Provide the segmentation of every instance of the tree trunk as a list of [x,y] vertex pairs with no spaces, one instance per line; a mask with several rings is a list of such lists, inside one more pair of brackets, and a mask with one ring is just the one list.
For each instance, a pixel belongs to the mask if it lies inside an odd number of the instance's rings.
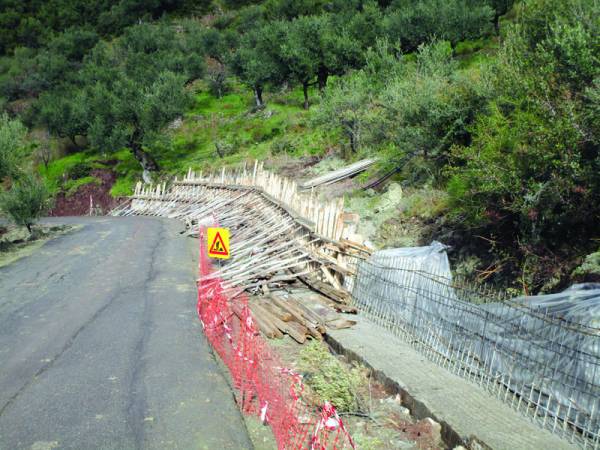
[[304,109],[307,110],[309,109],[309,105],[308,88],[308,83],[306,80],[304,83],[303,81],[303,85],[304,103]]
[[498,13],[496,13],[493,20],[495,32],[498,36],[500,32],[499,22],[500,16]]
[[216,151],[218,155],[221,159],[224,157],[224,153],[221,148],[219,143],[217,142],[215,142],[215,145]]
[[262,107],[264,104],[262,96],[262,91],[263,93],[262,87],[258,86],[256,86],[254,91],[255,95],[255,100],[257,108],[258,107]]
[[318,71],[317,77],[318,87],[320,92],[322,92],[326,86],[328,77],[328,72],[326,68],[322,67],[320,67]]
[[358,149],[360,136],[359,135],[360,131],[357,123],[353,121],[349,127],[350,145],[352,153],[354,154],[356,153]]
[[132,153],[136,159],[140,164],[143,170],[143,178],[146,183],[152,183],[151,172],[155,172],[159,170],[159,166],[157,162],[153,156],[143,150],[140,144],[136,143],[132,143],[130,146]]

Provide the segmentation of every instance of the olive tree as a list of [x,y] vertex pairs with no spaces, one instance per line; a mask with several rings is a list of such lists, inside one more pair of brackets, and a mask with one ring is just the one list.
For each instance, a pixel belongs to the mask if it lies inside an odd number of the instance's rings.
[[325,90],[322,100],[314,116],[315,124],[325,125],[332,129],[337,130],[347,139],[350,151],[354,153],[358,151],[362,144],[364,133],[373,119],[371,106],[372,94],[369,79],[362,70],[346,77],[338,79]]
[[97,83],[87,88],[84,93],[88,107],[86,121],[88,139],[92,148],[100,152],[115,151],[127,147],[142,167],[145,182],[151,182],[151,173],[160,169],[155,149],[162,133],[171,122],[182,114],[188,104],[190,98],[188,92],[184,89],[185,77],[166,71],[153,80],[145,83],[127,76],[121,72],[116,72],[111,83]]
[[31,234],[32,226],[38,218],[42,216],[48,209],[50,197],[46,186],[32,174],[28,173],[23,173],[13,183],[11,188],[7,191],[0,194],[0,210],[7,214],[16,225],[26,227]]
[[253,90],[257,108],[264,105],[263,92],[266,84],[278,84],[288,78],[288,69],[281,57],[280,51],[280,45],[286,38],[286,28],[281,22],[273,22],[244,34],[241,38],[239,47],[232,56],[230,60],[230,65],[234,73],[239,77],[241,81]]
[[19,169],[19,165],[22,161],[27,149],[26,137],[27,131],[24,125],[19,120],[11,120],[8,115],[5,113],[0,116],[0,182],[6,177],[11,177],[18,173]]

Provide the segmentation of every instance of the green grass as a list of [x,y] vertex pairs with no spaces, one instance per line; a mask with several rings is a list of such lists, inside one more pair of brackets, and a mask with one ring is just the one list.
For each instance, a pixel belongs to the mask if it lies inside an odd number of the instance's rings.
[[76,168],[90,164],[96,158],[93,156],[83,152],[78,152],[50,162],[47,167],[40,165],[39,170],[40,174],[44,179],[48,188],[52,193],[56,193],[61,190],[65,180],[65,177]]
[[124,177],[122,178],[118,178],[115,183],[112,187],[110,191],[111,196],[115,197],[119,197],[128,196],[133,194],[133,187],[136,181],[129,177]]
[[477,67],[494,60],[499,47],[499,43],[497,39],[488,37],[475,40],[468,40],[458,43],[455,47],[454,52],[459,63],[459,68],[464,70],[477,69]]
[[[327,130],[312,127],[310,123],[312,111],[303,109],[303,94],[301,88],[275,93],[265,93],[266,106],[260,110],[254,109],[254,100],[250,89],[235,83],[230,92],[219,99],[204,90],[195,94],[194,104],[184,115],[183,126],[167,134],[168,143],[156,146],[153,151],[157,154],[162,173],[160,177],[167,178],[184,173],[190,166],[195,170],[211,171],[224,166],[232,166],[285,154],[295,157],[322,154],[338,140]],[[110,168],[118,175],[110,194],[116,197],[130,195],[136,181],[142,177],[139,164],[126,148],[117,152],[102,155],[80,152],[52,161],[46,170],[43,166],[38,169],[52,192],[75,192],[78,187],[93,181],[90,172],[93,168]],[[315,88],[309,92],[312,108],[318,104],[319,96]],[[222,158],[216,153],[216,142],[221,147],[228,150]]]
[[76,192],[79,187],[91,183],[101,183],[99,179],[90,175],[93,169],[105,169],[110,168],[116,172],[118,178],[116,184],[111,191],[112,195],[117,196],[128,195],[132,190],[133,185],[140,175],[139,165],[128,150],[124,149],[118,152],[100,155],[84,152],[79,152],[51,161],[46,169],[43,165],[39,166],[38,170],[52,194],[63,192],[68,196]]
[[77,192],[80,187],[85,185],[94,183],[97,184],[101,184],[102,182],[101,180],[95,177],[91,176],[88,176],[80,178],[74,179],[70,179],[63,183],[62,187],[65,192],[67,196],[70,196]]
[[[166,173],[173,175],[184,172],[190,167],[196,170],[212,170],[224,166],[238,165],[246,161],[257,159],[262,160],[282,152],[298,157],[307,154],[321,154],[331,144],[330,136],[322,130],[316,130],[309,126],[311,110],[305,111],[302,107],[303,98],[301,88],[276,94],[265,94],[266,105],[264,109],[256,111],[253,107],[253,99],[249,90],[240,85],[234,86],[234,90],[219,100],[205,91],[196,95],[195,104],[185,116],[184,126],[172,133],[172,146],[161,155],[161,166]],[[228,149],[228,153],[221,158],[216,151],[216,142],[222,148]],[[318,101],[317,91],[311,91],[311,103],[315,105]]]

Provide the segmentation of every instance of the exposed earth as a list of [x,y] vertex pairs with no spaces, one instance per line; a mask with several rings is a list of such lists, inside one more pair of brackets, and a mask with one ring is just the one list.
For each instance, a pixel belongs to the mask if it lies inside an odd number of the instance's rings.
[[56,196],[53,207],[49,212],[49,216],[68,216],[91,215],[101,215],[108,212],[118,205],[120,200],[111,196],[110,191],[116,179],[116,175],[113,171],[105,169],[95,169],[89,174],[98,181],[80,186],[74,193],[61,192]]

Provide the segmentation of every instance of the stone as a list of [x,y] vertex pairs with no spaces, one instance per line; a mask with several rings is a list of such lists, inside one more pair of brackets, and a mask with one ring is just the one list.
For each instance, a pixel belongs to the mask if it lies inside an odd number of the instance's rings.
[[433,443],[437,445],[443,445],[443,443],[441,435],[441,426],[439,423],[428,417],[424,419],[424,421],[430,424],[431,430],[432,443]]

